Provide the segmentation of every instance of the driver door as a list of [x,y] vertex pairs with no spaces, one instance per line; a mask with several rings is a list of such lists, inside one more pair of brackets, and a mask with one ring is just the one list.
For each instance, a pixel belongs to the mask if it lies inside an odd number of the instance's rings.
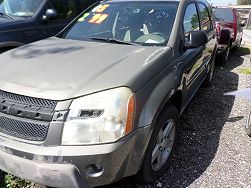
[[[183,55],[185,66],[185,70],[186,86],[185,91],[186,89],[186,97],[185,101],[189,101],[191,97],[192,97],[199,87],[203,78],[202,76],[203,69],[204,71],[203,64],[203,58],[204,60],[206,46],[204,45],[199,47],[191,49],[187,49],[185,50]],[[195,3],[189,3],[186,8],[185,14],[184,17],[183,24],[185,39],[184,43],[188,45],[189,45],[190,41],[189,36],[189,32],[192,31],[200,30],[200,26],[199,15],[197,7]]]

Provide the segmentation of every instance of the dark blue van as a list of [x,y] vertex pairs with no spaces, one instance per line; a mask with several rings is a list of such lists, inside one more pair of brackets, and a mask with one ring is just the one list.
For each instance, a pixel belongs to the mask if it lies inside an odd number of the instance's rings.
[[0,53],[7,50],[29,43],[49,37],[55,35],[65,27],[69,22],[90,5],[96,1],[80,0],[0,0]]

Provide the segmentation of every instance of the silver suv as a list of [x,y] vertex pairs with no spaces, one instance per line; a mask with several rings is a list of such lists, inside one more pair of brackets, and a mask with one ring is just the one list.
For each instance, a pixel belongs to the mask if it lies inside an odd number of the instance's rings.
[[20,177],[51,187],[72,187],[97,186],[111,183],[128,176],[135,175],[139,182],[148,183],[155,181],[166,171],[170,162],[170,157],[174,151],[179,129],[179,117],[202,83],[206,86],[211,85],[214,68],[214,61],[217,48],[215,37],[214,24],[212,20],[212,9],[206,1],[198,0],[186,0],[176,1],[162,0],[158,1],[150,0],[145,1],[109,0],[89,8],[78,17],[57,36],[11,50],[1,55],[0,66],[0,169]]

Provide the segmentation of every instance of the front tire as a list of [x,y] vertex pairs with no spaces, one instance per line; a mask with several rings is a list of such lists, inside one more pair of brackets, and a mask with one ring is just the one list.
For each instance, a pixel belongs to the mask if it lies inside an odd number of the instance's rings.
[[174,107],[170,105],[160,116],[156,124],[146,151],[143,163],[140,171],[137,176],[137,180],[141,183],[152,183],[160,178],[166,171],[169,166],[171,157],[173,153],[176,143],[179,124],[179,114],[178,110]]

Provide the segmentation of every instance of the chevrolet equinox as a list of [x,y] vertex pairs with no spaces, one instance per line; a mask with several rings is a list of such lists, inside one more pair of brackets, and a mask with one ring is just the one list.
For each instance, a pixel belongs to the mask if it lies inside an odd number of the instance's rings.
[[0,169],[17,176],[51,187],[71,187],[98,186],[114,182],[124,177],[133,176],[141,183],[150,183],[158,179],[168,168],[175,146],[179,130],[179,117],[200,86],[207,86],[211,85],[214,68],[214,62],[217,46],[211,8],[205,0],[182,0],[178,1],[168,0],[149,0],[145,1],[133,0],[108,0],[91,7],[80,15],[55,37],[29,44],[9,51],[0,56]]

